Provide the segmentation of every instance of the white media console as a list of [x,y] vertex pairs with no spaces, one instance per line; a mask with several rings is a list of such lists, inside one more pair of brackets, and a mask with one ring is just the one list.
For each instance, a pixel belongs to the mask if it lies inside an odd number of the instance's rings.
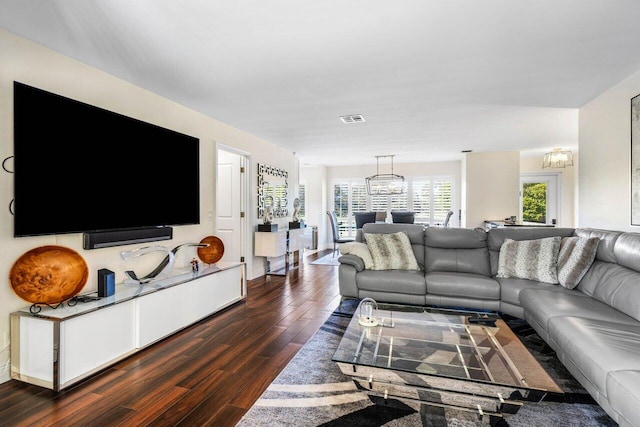
[[70,307],[67,302],[56,308],[43,308],[38,314],[31,314],[29,307],[11,314],[11,378],[59,391],[172,334],[237,302],[246,298],[246,276],[244,263],[219,262],[205,267],[194,273],[190,271],[143,285],[117,285],[115,295],[95,301],[80,302]]

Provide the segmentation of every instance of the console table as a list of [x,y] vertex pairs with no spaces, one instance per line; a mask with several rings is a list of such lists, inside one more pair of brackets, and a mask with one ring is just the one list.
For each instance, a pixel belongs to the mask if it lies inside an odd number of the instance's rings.
[[[313,226],[295,229],[287,229],[270,232],[255,231],[254,255],[259,256],[266,257],[266,275],[285,275],[287,271],[291,268],[289,260],[290,254],[293,258],[292,266],[297,266],[299,262],[299,251],[312,247]],[[282,267],[272,269],[273,258],[279,258],[284,257],[284,262]]]
[[246,298],[246,276],[244,263],[228,262],[219,262],[213,265],[208,265],[196,272],[189,271],[143,285],[117,285],[115,295],[94,301],[80,302],[73,306],[63,303],[57,308],[44,308],[37,314],[31,314],[28,307],[11,314],[11,378],[59,391],[192,324]]

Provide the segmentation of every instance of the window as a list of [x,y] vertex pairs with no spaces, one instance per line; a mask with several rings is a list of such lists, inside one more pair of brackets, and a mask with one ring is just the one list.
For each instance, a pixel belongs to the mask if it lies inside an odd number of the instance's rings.
[[430,223],[442,223],[445,221],[447,214],[452,208],[452,183],[450,178],[448,179],[439,178],[434,180],[433,187],[433,221]]
[[412,182],[413,206],[412,208],[415,213],[415,221],[422,223],[431,223],[431,180],[417,180]]
[[355,183],[351,185],[351,209],[352,213],[359,212],[367,212],[367,195],[366,186],[364,183],[362,184]]
[[453,204],[454,180],[453,176],[435,176],[431,177],[423,177],[409,178],[404,182],[405,190],[403,194],[390,196],[384,195],[369,196],[366,192],[366,185],[363,179],[351,180],[341,180],[334,183],[334,202],[333,207],[337,214],[341,236],[354,236],[356,231],[354,213],[367,211],[386,212],[389,222],[391,217],[390,212],[394,210],[407,210],[416,212],[415,222],[432,225],[444,222],[448,211],[452,209]]

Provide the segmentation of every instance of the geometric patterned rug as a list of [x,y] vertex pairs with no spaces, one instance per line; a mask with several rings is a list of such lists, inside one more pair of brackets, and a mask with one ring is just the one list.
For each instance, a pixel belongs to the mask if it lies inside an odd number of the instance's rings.
[[[482,420],[475,414],[466,411],[424,405],[399,403],[393,406],[376,405],[366,393],[358,390],[351,379],[345,376],[331,359],[358,303],[354,300],[347,300],[340,305],[320,329],[302,348],[249,410],[237,425],[241,427],[272,426],[320,426],[327,427],[350,426],[389,426],[472,427],[489,425],[487,417]],[[587,427],[618,426],[596,403],[588,393],[572,376],[558,360],[554,353],[521,319],[505,318],[514,332],[529,331],[518,336],[566,394],[558,402],[548,398],[538,403],[526,402],[517,413],[499,421],[494,425],[532,427],[566,426]]]

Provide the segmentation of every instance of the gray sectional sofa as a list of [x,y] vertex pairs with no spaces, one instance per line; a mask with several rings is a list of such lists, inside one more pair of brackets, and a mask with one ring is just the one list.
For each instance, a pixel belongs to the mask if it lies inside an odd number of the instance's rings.
[[[364,259],[352,253],[340,256],[339,285],[342,297],[364,298],[369,296],[380,302],[461,307],[492,310],[525,319],[555,351],[559,359],[610,416],[622,426],[640,426],[640,234],[583,228],[542,228],[508,227],[489,230],[423,227],[411,224],[365,224],[355,240],[363,243],[365,234],[406,232],[420,270],[382,270],[366,269]],[[536,240],[554,236],[565,237],[575,236],[599,238],[595,259],[575,288],[571,289],[555,284],[526,279],[497,277],[500,250],[506,238],[516,241]]]

